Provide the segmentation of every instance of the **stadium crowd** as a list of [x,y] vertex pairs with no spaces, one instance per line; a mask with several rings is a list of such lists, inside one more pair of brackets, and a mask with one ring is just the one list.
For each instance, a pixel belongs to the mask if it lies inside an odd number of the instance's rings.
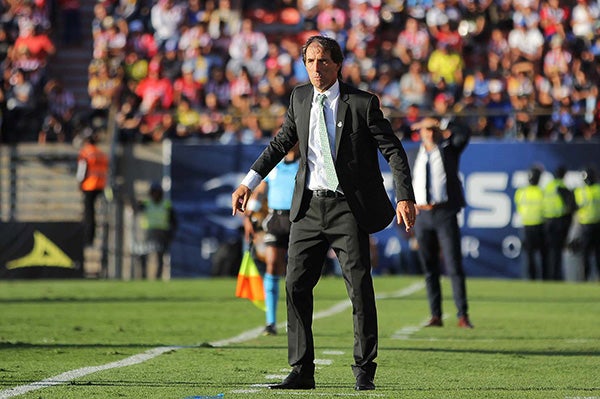
[[[504,139],[561,141],[598,140],[600,63],[600,3],[596,0],[139,0],[97,0],[92,25],[93,49],[88,82],[90,108],[76,114],[75,97],[61,85],[60,77],[47,76],[48,61],[64,45],[73,45],[86,27],[78,27],[79,0],[3,0],[0,5],[1,17],[0,34],[2,141],[9,142],[33,137],[42,142],[71,140],[79,125],[89,123],[100,129],[106,126],[113,105],[119,140],[131,142],[159,142],[165,138],[201,140],[222,143],[251,143],[270,136],[279,128],[293,86],[308,80],[301,58],[301,46],[307,37],[318,33],[332,37],[342,44],[345,55],[343,79],[379,95],[383,106],[403,140],[419,140],[409,126],[420,118],[433,112],[435,102],[444,103],[446,108],[468,121],[476,136]],[[57,8],[69,22],[58,45],[52,33],[53,14]]]

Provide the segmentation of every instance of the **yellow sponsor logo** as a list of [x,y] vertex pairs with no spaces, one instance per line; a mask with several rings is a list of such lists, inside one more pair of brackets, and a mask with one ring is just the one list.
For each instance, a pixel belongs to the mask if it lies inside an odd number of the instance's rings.
[[69,268],[75,268],[75,265],[71,258],[64,253],[59,247],[43,234],[38,231],[34,231],[34,246],[30,253],[20,258],[11,261],[6,264],[6,269],[12,269],[39,266],[43,266]]

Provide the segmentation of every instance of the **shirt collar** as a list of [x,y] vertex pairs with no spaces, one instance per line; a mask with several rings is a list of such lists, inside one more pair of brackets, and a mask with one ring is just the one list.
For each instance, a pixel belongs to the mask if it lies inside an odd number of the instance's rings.
[[317,102],[317,95],[321,94],[325,94],[327,98],[328,101],[331,101],[339,96],[340,92],[340,90],[339,81],[336,79],[335,83],[327,90],[321,93],[319,93],[315,88],[313,91],[313,102]]

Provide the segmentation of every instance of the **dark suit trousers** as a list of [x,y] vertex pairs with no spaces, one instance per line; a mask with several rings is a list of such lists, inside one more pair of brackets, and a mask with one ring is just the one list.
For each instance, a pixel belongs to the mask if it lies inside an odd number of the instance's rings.
[[468,315],[468,309],[466,291],[465,276],[462,264],[462,258],[460,238],[460,232],[457,219],[457,209],[439,208],[428,211],[420,211],[415,224],[415,233],[419,247],[418,253],[424,273],[431,315],[442,317],[442,297],[440,279],[442,272],[440,256],[440,249],[446,272],[451,281],[454,301],[457,309],[457,316]]
[[378,339],[377,317],[370,261],[369,234],[359,228],[344,198],[320,198],[312,197],[305,215],[291,225],[286,282],[287,317],[288,329],[288,362],[295,370],[312,374],[314,370],[314,346],[312,328],[313,306],[313,289],[320,278],[327,251],[331,245],[338,256],[347,290],[353,309],[354,345],[354,357],[355,363],[352,367],[355,375],[363,371],[374,375],[375,365],[373,361],[377,355]]

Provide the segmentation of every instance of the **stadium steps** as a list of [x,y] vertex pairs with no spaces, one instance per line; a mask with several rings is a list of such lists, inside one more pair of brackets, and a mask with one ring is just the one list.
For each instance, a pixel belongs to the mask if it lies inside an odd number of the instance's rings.
[[61,44],[62,30],[64,25],[61,20],[61,15],[57,12],[57,20],[56,33],[53,38],[57,51],[49,63],[49,76],[58,78],[63,82],[64,86],[74,94],[78,110],[83,111],[88,110],[90,103],[87,91],[88,81],[88,67],[92,57],[93,47],[92,30],[93,10],[96,0],[81,0],[81,19],[82,41],[79,46],[67,47]]

